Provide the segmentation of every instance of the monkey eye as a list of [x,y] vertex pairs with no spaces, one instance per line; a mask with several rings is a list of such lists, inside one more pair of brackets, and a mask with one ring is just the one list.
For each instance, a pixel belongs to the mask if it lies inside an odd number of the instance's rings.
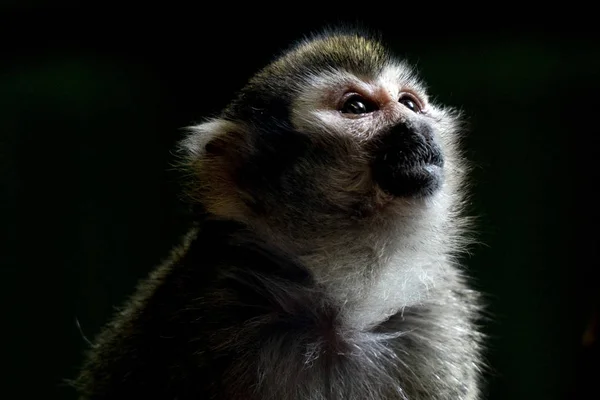
[[419,101],[411,94],[407,93],[403,93],[400,98],[399,102],[412,111],[416,113],[420,113],[422,111],[422,107]]
[[376,106],[359,95],[353,94],[345,100],[340,110],[343,114],[364,114],[372,112],[377,110]]

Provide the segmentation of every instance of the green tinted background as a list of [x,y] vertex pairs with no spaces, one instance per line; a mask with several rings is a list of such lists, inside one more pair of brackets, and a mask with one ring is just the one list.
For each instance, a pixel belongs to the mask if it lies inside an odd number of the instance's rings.
[[[90,13],[76,24],[66,13],[34,9],[4,15],[8,34],[0,71],[0,160],[3,236],[1,291],[6,297],[3,317],[10,373],[0,392],[2,398],[74,399],[73,392],[63,387],[62,380],[74,376],[86,344],[75,320],[79,320],[83,333],[91,338],[144,275],[166,255],[185,228],[184,207],[177,201],[177,175],[171,168],[173,144],[184,134],[178,129],[216,113],[255,70],[270,60],[274,53],[307,32],[335,19],[319,17],[274,22],[268,15],[207,20],[177,12],[170,22],[180,22],[175,29],[134,15],[114,20]],[[597,304],[597,200],[592,190],[597,184],[597,97],[600,87],[600,56],[595,35],[571,32],[558,34],[531,30],[469,31],[463,26],[448,26],[445,30],[426,32],[400,24],[395,18],[363,18],[369,27],[380,30],[393,49],[418,67],[436,100],[463,109],[469,131],[464,144],[474,164],[471,209],[479,218],[479,244],[465,260],[476,285],[485,293],[490,318],[483,325],[489,336],[487,389],[488,399],[575,399],[595,384],[598,370],[597,347],[582,348],[582,336]],[[29,31],[27,26],[43,27],[38,32]]]

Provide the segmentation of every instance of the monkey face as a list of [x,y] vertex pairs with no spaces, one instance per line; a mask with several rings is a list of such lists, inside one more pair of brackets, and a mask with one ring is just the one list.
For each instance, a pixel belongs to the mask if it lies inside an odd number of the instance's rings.
[[346,222],[385,214],[384,209],[407,214],[407,207],[415,207],[444,196],[444,187],[449,181],[447,171],[454,168],[453,146],[457,120],[452,113],[430,103],[423,87],[408,66],[389,57],[378,44],[359,37],[331,37],[306,43],[286,54],[257,74],[219,118],[194,128],[196,133],[186,139],[185,146],[191,153],[192,172],[198,177],[191,188],[193,196],[213,214],[236,219],[273,219],[285,224],[293,220],[295,227],[304,223],[307,227],[328,225],[340,227]]
[[414,198],[434,195],[441,187],[443,182],[444,156],[436,123],[424,92],[415,80],[408,75],[406,67],[401,65],[388,65],[378,74],[368,78],[362,78],[345,72],[329,73],[312,79],[296,101],[293,121],[296,127],[316,137],[329,136],[329,140],[352,141],[356,150],[355,159],[367,160],[369,179],[377,188],[394,197]]

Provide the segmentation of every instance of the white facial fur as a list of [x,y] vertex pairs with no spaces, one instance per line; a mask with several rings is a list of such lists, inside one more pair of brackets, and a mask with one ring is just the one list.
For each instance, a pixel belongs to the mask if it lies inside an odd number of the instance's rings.
[[333,130],[356,135],[361,139],[367,140],[370,134],[378,131],[386,122],[385,118],[375,118],[370,115],[358,119],[342,118],[336,104],[346,92],[354,91],[366,97],[374,98],[378,101],[389,102],[397,100],[401,92],[406,90],[418,92],[425,104],[427,99],[417,80],[413,76],[410,69],[402,65],[390,65],[384,69],[380,75],[375,77],[359,77],[351,73],[343,71],[331,71],[326,74],[314,75],[308,84],[297,96],[292,108],[292,122],[298,130],[309,132],[329,133]]

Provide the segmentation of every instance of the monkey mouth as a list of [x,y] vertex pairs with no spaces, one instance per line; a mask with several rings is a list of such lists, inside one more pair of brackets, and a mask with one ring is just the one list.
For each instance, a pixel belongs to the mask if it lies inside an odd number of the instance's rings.
[[441,150],[438,145],[420,138],[408,141],[405,140],[388,145],[383,145],[375,152],[372,167],[372,173],[375,181],[383,191],[394,196],[409,197],[425,197],[433,194],[442,186],[444,160]]

